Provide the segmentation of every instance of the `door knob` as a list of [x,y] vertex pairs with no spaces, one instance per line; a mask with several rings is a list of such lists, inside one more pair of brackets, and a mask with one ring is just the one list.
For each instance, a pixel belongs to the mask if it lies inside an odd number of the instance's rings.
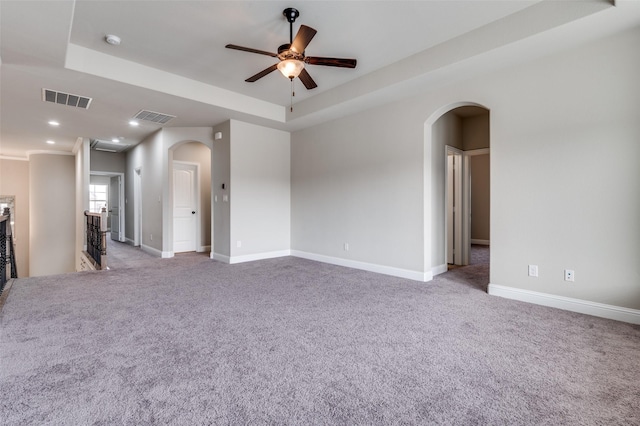
[[195,214],[197,212],[193,211],[192,210],[192,214]]

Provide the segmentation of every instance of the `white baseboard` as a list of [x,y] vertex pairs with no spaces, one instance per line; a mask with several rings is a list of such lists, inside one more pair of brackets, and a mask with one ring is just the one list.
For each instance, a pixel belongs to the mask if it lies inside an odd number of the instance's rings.
[[133,246],[135,246],[135,242],[134,240],[129,238],[125,238],[125,242],[130,245]]
[[473,244],[480,245],[484,245],[489,246],[490,244],[490,240],[476,239],[470,239],[470,243]]
[[435,276],[443,273],[448,271],[448,266],[445,262],[445,264],[439,265],[432,268],[432,275]]
[[494,284],[489,284],[488,289],[488,294],[502,297],[556,308],[590,315],[635,324],[640,324],[640,310],[633,309],[583,300],[510,287]]
[[353,268],[403,278],[424,282],[430,281],[434,278],[432,272],[427,272],[415,271],[375,264],[328,256],[311,253],[295,250],[291,250],[291,255],[293,256],[315,261]]
[[290,256],[291,254],[290,250],[283,250],[277,251],[260,253],[238,256],[234,256],[230,257],[228,263],[233,264],[253,261],[274,258],[281,257]]
[[149,246],[142,244],[141,243],[140,248],[147,253],[151,254],[158,257],[161,257],[162,252],[161,251]]
[[230,257],[225,255],[213,252],[210,253],[210,258],[212,259],[226,263],[230,263]]
[[207,246],[200,246],[197,251],[198,252],[202,252],[211,251],[211,246],[209,245],[205,245]]
[[161,253],[161,257],[164,258],[171,258],[175,256],[175,253],[172,251],[162,251]]

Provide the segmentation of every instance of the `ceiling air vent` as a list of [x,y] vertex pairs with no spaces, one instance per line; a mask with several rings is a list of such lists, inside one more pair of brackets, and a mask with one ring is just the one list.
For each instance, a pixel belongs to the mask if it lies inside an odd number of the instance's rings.
[[148,121],[160,124],[164,124],[177,116],[170,115],[146,110],[142,110],[136,114],[133,118],[135,119]]
[[43,101],[64,105],[85,109],[88,109],[92,100],[92,98],[85,97],[81,96],[42,88],[42,97]]
[[114,153],[123,152],[131,146],[129,144],[119,143],[115,143],[110,141],[95,139],[90,139],[90,145],[91,149],[98,151],[109,152]]

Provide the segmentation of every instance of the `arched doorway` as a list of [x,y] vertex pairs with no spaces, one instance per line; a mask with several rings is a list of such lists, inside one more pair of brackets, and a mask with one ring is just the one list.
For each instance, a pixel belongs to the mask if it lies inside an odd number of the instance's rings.
[[[425,265],[430,265],[431,274],[435,275],[445,272],[452,266],[471,264],[479,260],[488,262],[488,251],[490,227],[489,207],[490,203],[490,137],[489,126],[490,118],[489,109],[482,105],[470,102],[459,102],[440,108],[425,123],[425,171],[429,171],[425,177]],[[481,245],[485,246],[482,257],[474,256]]]

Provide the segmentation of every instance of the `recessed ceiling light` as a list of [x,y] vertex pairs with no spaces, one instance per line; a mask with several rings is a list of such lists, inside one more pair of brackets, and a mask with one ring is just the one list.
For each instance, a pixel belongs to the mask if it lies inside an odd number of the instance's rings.
[[116,46],[120,45],[121,41],[120,37],[119,37],[115,35],[107,35],[105,38],[105,40],[108,44]]
[[112,138],[112,142],[114,143],[118,143],[121,141],[117,138]]
[[47,140],[46,143],[49,144],[55,144],[55,141],[51,140]]
[[130,122],[129,120],[129,125],[134,126],[139,126],[139,123],[137,121],[133,120],[131,120]]
[[52,120],[48,122],[49,125],[54,126],[59,126],[60,123],[58,121]]

